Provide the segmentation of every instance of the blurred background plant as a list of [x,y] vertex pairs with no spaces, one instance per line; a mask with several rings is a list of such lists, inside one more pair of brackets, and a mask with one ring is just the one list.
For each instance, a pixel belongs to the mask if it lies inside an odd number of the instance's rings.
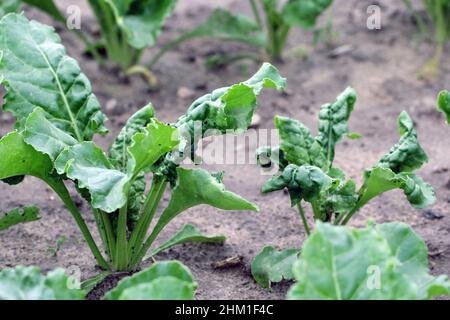
[[[316,25],[317,20],[331,5],[333,0],[289,0],[284,2],[276,0],[247,0],[253,14],[253,18],[240,14],[236,14],[221,8],[215,9],[206,21],[193,30],[182,35],[178,38],[162,47],[159,53],[154,56],[148,67],[151,68],[165,52],[172,49],[182,42],[195,38],[212,38],[224,41],[233,41],[240,42],[262,51],[262,55],[250,51],[240,52],[236,54],[220,54],[210,57],[207,65],[212,66],[223,65],[245,59],[258,61],[269,60],[273,62],[281,60],[291,28],[298,27],[305,30],[312,30]],[[326,26],[314,32],[315,43],[329,39],[335,35],[332,31],[332,20],[330,16]]]
[[420,34],[421,38],[430,39],[434,40],[436,46],[434,55],[419,71],[419,77],[426,80],[434,80],[439,74],[440,65],[444,48],[450,36],[450,0],[422,0],[424,8],[425,8],[426,16],[424,17],[413,4],[411,0],[403,0],[406,6],[414,17],[420,30]]

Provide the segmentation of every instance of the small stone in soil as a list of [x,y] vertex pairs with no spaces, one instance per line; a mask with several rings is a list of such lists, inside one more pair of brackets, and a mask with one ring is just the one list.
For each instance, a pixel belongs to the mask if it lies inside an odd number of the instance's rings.
[[443,218],[443,215],[439,212],[435,210],[431,209],[426,209],[428,210],[423,211],[423,215],[426,219],[431,220],[438,220]]
[[446,183],[445,187],[448,189],[450,189],[450,180]]
[[192,90],[188,88],[184,87],[179,87],[177,92],[177,96],[181,99],[190,99],[195,97],[195,92]]
[[233,256],[235,257],[231,257],[224,260],[219,261],[212,263],[212,267],[215,269],[225,269],[239,266],[243,264],[243,257],[241,256]]

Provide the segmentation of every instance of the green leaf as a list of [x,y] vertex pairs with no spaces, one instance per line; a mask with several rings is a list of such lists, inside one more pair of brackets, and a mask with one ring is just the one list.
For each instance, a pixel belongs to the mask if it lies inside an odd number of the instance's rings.
[[[66,148],[58,157],[55,162],[55,167],[59,174],[66,174],[68,178],[78,181],[79,188],[88,189],[90,193],[93,207],[110,213],[124,206],[127,202],[130,186],[136,179],[143,179],[139,176],[144,172],[148,171],[153,164],[161,157],[175,146],[178,142],[174,136],[176,129],[161,123],[153,119],[151,123],[140,132],[133,136],[131,146],[126,146],[128,154],[127,167],[126,172],[117,170],[101,149],[92,142],[85,142]],[[138,181],[133,192],[137,192],[145,187]]]
[[92,206],[97,209],[101,209],[107,212],[112,212],[124,206],[127,200],[127,192],[129,184],[129,176],[126,174],[114,168],[101,149],[91,142],[85,142],[66,149],[58,156],[55,162],[55,167],[59,174],[66,174],[68,178],[78,181],[78,187],[88,189],[91,195]]
[[296,26],[300,27],[304,29],[308,29],[312,28],[316,25],[316,21],[319,16],[332,4],[333,0],[288,0],[282,11],[282,15],[286,23],[291,26]]
[[165,276],[156,279],[151,282],[135,286],[127,289],[120,295],[119,300],[193,300],[195,292],[191,283],[169,276]]
[[173,219],[181,213],[192,207],[199,205],[204,204],[225,210],[245,210],[258,211],[257,206],[234,193],[225,190],[225,186],[206,170],[200,169],[187,169],[179,167],[176,169],[178,178],[176,186],[173,188],[171,197],[167,206],[161,215],[150,237],[155,238],[164,227]]
[[401,262],[398,271],[409,276],[415,280],[419,288],[418,297],[422,299],[429,299],[437,295],[444,295],[449,294],[449,284],[445,276],[434,277],[428,273],[429,268],[428,263],[428,251],[425,242],[414,232],[410,226],[400,223],[388,223],[375,226],[378,232],[380,232],[389,244],[392,254]]
[[0,231],[5,230],[12,226],[23,223],[35,221],[40,219],[39,212],[39,208],[32,206],[23,208],[22,213],[19,208],[15,208],[7,213],[2,217],[0,217]]
[[[438,294],[449,294],[450,285],[446,277],[435,278],[430,275],[426,263],[427,254],[426,249],[423,245],[418,245],[417,237],[410,228],[396,224],[375,227],[371,226],[361,229],[353,229],[346,227],[340,227],[324,224],[318,221],[315,232],[305,241],[299,260],[294,264],[294,275],[299,282],[291,288],[288,294],[288,299],[331,299],[335,300],[414,299],[426,299]],[[423,279],[429,280],[424,283]]]
[[126,172],[129,155],[127,148],[128,145],[129,147],[132,143],[132,139],[134,135],[140,132],[149,124],[154,117],[154,112],[152,104],[149,104],[142,108],[129,118],[126,124],[122,129],[117,137],[109,149],[109,156],[115,167],[123,172]]
[[[104,299],[107,300],[114,300],[130,298],[137,298],[137,293],[140,292],[152,294],[140,299],[156,299],[163,296],[167,299],[171,299],[172,295],[175,300],[181,294],[171,290],[175,287],[182,288],[183,294],[187,292],[186,287],[188,286],[193,294],[197,286],[189,269],[179,262],[177,261],[169,261],[167,262],[160,262],[156,263],[149,268],[124,279],[120,281],[116,287],[105,294]],[[162,281],[162,279],[166,279],[170,278],[186,283],[185,287],[178,282],[172,281]],[[134,291],[127,293],[127,290],[132,290]],[[163,286],[165,282],[168,286],[167,287]],[[151,287],[141,287],[151,285]]]
[[64,270],[60,269],[55,270],[47,274],[47,276],[42,275],[38,267],[28,267],[18,266],[13,269],[7,268],[0,271],[0,300],[82,300],[86,296],[84,292],[78,289],[70,289],[68,285],[73,280],[65,274]]
[[211,135],[220,133],[224,134],[232,130],[247,130],[251,123],[252,118],[257,105],[256,96],[261,92],[263,88],[270,88],[283,89],[286,84],[286,80],[280,76],[277,69],[266,62],[253,77],[243,83],[229,87],[218,89],[196,100],[189,108],[185,115],[179,118],[175,126],[179,129],[181,139],[180,150],[182,157],[187,150],[192,159],[198,142],[202,138],[206,135]]
[[[154,116],[153,106],[149,104],[142,108],[129,118],[127,122],[109,149],[109,154],[110,160],[114,167],[122,172],[126,172],[128,160],[130,155],[126,146],[131,146],[133,136],[139,132],[140,132],[150,123]],[[145,172],[137,175],[130,187],[129,191],[127,207],[127,217],[129,230],[132,231],[136,222],[138,221],[141,207],[145,199],[145,191],[146,185]]]
[[161,30],[163,24],[166,18],[171,14],[174,9],[176,4],[176,0],[160,0],[156,1],[148,0],[143,1],[131,0],[105,0],[111,7],[116,17],[116,23],[124,32],[126,34],[128,43],[133,47],[137,49],[144,49],[145,47],[155,45]]
[[83,281],[80,285],[82,290],[86,291],[84,292],[89,292],[92,290],[101,282],[113,272],[110,271],[104,271],[94,276]]
[[291,118],[275,116],[275,125],[278,130],[281,142],[280,148],[283,152],[286,160],[290,163],[300,166],[305,165],[314,165],[320,168],[327,168],[328,166],[327,160],[323,153],[321,145],[313,138],[308,128],[298,121]]
[[23,133],[24,139],[26,143],[33,146],[36,150],[46,154],[54,161],[65,148],[68,147],[73,146],[78,143],[73,137],[58,128],[46,118],[45,112],[41,107],[36,107],[26,120],[25,129]]
[[450,92],[449,92],[445,90],[439,94],[437,107],[438,111],[443,112],[447,119],[447,123],[450,124]]
[[352,88],[347,88],[342,94],[338,96],[335,102],[331,104],[326,104],[321,107],[319,115],[319,133],[316,139],[322,147],[325,156],[330,166],[333,162],[335,154],[335,145],[341,140],[343,136],[349,133],[348,126],[348,121],[356,103],[356,91]]
[[364,178],[364,183],[360,191],[360,197],[356,206],[358,209],[362,207],[374,198],[385,192],[398,188],[403,189],[408,200],[415,208],[423,208],[433,204],[436,200],[435,194],[431,186],[423,181],[421,178],[411,173],[405,173],[395,174],[391,169],[376,167],[371,170],[366,172]]
[[210,237],[202,235],[201,231],[191,224],[187,224],[179,231],[167,241],[151,252],[151,256],[154,256],[161,252],[178,245],[191,242],[192,243],[215,243],[222,244],[226,240],[226,236],[220,236]]
[[30,175],[41,179],[50,184],[56,181],[52,174],[53,168],[52,162],[48,156],[37,151],[32,147],[24,142],[23,137],[18,132],[14,131],[0,139],[0,153],[2,156],[0,162],[0,180],[26,175]]
[[183,38],[189,39],[194,38],[208,37],[226,41],[238,41],[257,47],[263,48],[265,45],[265,37],[258,24],[244,15],[237,14],[235,15],[228,11],[220,8],[219,9],[215,9],[206,21],[192,31],[183,35]]
[[18,0],[2,0],[2,2],[0,4],[0,18],[8,13],[15,12],[16,12],[19,10],[20,6],[20,1]]
[[294,277],[292,270],[293,264],[297,260],[299,253],[299,249],[288,249],[281,251],[276,250],[273,246],[267,246],[256,256],[252,262],[251,268],[252,274],[257,283],[266,288],[270,288],[272,282],[280,282],[283,280],[292,280]]
[[330,190],[324,194],[321,198],[320,202],[321,210],[327,214],[327,218],[330,218],[330,214],[342,214],[351,211],[355,206],[358,201],[359,197],[356,188],[356,184],[352,179],[347,181],[342,181],[339,186]]
[[273,192],[287,188],[291,197],[291,205],[293,206],[300,202],[303,198],[306,201],[311,202],[318,198],[321,194],[339,182],[332,179],[321,170],[319,168],[311,166],[301,166],[301,167],[291,164],[285,168],[281,175],[273,177],[273,178],[265,183],[262,189],[263,193]]
[[151,166],[165,154],[170,151],[179,144],[179,141],[177,133],[177,129],[153,119],[151,123],[141,132],[135,134],[132,139],[132,144],[127,148],[130,155],[128,159],[127,169],[129,174],[135,177],[140,173],[150,171]]
[[404,110],[398,117],[398,126],[401,137],[399,142],[380,160],[378,166],[391,169],[394,173],[407,172],[411,172],[419,168],[428,161],[428,157],[418,142],[417,136],[412,119],[409,116]]
[[30,21],[23,15],[10,14],[0,19],[0,75],[1,83],[6,89],[5,101],[3,109],[12,113],[17,118],[16,127],[20,129],[24,128],[26,120],[36,107],[41,107],[46,114],[46,118],[58,128],[70,135],[80,142],[91,139],[95,133],[106,133],[106,128],[102,125],[106,119],[105,115],[100,111],[100,106],[96,98],[93,94],[90,82],[80,69],[77,62],[66,54],[66,52],[53,28],[34,21]]

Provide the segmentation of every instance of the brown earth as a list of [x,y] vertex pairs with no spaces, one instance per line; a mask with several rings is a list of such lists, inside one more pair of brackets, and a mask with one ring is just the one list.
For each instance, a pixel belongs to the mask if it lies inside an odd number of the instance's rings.
[[[351,131],[362,134],[364,139],[344,142],[338,147],[336,163],[360,183],[363,169],[374,164],[398,139],[396,117],[404,109],[415,119],[420,140],[431,161],[419,173],[436,188],[438,202],[426,212],[413,209],[399,192],[391,192],[371,202],[351,224],[362,227],[369,218],[378,222],[399,221],[409,223],[425,240],[429,248],[431,269],[434,274],[450,274],[450,129],[435,110],[436,95],[442,88],[450,89],[449,55],[443,59],[441,78],[431,84],[417,80],[416,71],[434,53],[431,43],[418,43],[413,41],[417,29],[400,1],[376,0],[382,9],[382,30],[372,31],[366,28],[366,8],[374,1],[362,0],[336,0],[334,6],[334,29],[339,34],[334,46],[351,45],[352,51],[330,59],[330,48],[322,44],[315,48],[311,46],[311,33],[295,30],[290,39],[284,62],[277,64],[282,75],[288,79],[288,94],[266,92],[259,99],[260,128],[273,128],[273,117],[278,114],[298,118],[315,131],[320,104],[332,101],[349,84],[358,91],[358,103],[350,123]],[[259,204],[260,214],[245,212],[224,212],[205,206],[193,208],[176,219],[163,233],[158,242],[165,240],[185,223],[193,223],[208,235],[225,234],[228,238],[224,246],[202,245],[183,245],[158,256],[157,260],[178,259],[190,268],[199,284],[197,299],[283,299],[290,284],[274,285],[271,292],[260,288],[251,277],[250,264],[253,257],[264,245],[273,244],[280,248],[299,247],[306,236],[297,215],[289,205],[289,198],[282,192],[263,197],[258,191],[266,178],[255,165],[210,165],[209,169],[226,171],[225,182],[227,188]],[[132,78],[128,82],[109,69],[100,69],[95,62],[82,56],[82,46],[73,35],[57,26],[69,54],[77,58],[88,77],[109,118],[110,135],[96,139],[104,148],[110,143],[131,114],[150,101],[154,104],[158,117],[167,122],[175,121],[193,100],[180,97],[177,93],[182,86],[200,96],[216,88],[242,81],[259,66],[251,63],[236,64],[220,70],[208,71],[204,65],[206,53],[237,50],[243,46],[211,40],[198,40],[187,43],[165,56],[154,70],[160,81],[160,90],[150,90],[140,78]],[[37,204],[42,210],[42,220],[15,227],[0,234],[0,269],[20,264],[41,266],[44,271],[58,267],[78,266],[84,278],[97,274],[95,263],[71,217],[58,199],[42,182],[27,177],[25,182],[15,187],[0,184],[0,211],[27,204]],[[210,0],[180,0],[176,12],[169,20],[160,40],[162,44],[204,20],[213,7]],[[243,265],[225,270],[215,270],[210,264],[233,256],[244,256]],[[246,2],[234,0],[213,1],[235,11],[250,13]],[[95,28],[84,1],[80,1],[83,11],[83,28],[92,32]],[[11,130],[12,118],[3,112],[0,116],[0,136]],[[63,234],[68,238],[55,258],[48,251]],[[51,24],[50,19],[38,11],[25,9],[29,17]],[[79,201],[90,227],[95,226],[85,203]],[[299,47],[310,49],[306,59],[299,59],[295,53]],[[58,1],[62,8],[71,1]],[[254,153],[255,145],[250,145],[250,155]]]

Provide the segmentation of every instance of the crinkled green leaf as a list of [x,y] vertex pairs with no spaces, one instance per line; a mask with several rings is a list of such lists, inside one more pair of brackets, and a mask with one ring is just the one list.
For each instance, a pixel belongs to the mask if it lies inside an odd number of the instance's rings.
[[24,139],[26,143],[32,145],[36,150],[46,154],[54,161],[65,148],[72,146],[78,143],[78,141],[70,135],[58,128],[46,118],[45,112],[41,107],[36,107],[34,110],[26,120],[25,129],[23,133]]
[[319,197],[321,193],[327,190],[337,182],[331,178],[318,168],[313,166],[301,166],[301,167],[291,164],[285,168],[281,175],[273,177],[273,178],[265,183],[262,189],[262,192],[267,193],[280,190],[287,188],[290,194],[292,206],[296,205],[298,203],[303,199],[309,202],[313,201]]
[[109,156],[115,167],[123,172],[126,172],[129,155],[127,148],[128,145],[129,147],[132,143],[132,139],[135,134],[142,131],[149,124],[154,117],[154,112],[152,104],[148,104],[148,105],[142,108],[129,118],[126,124],[122,129],[117,137],[111,146],[109,150]]
[[414,207],[423,208],[433,204],[436,200],[435,194],[432,187],[426,183],[419,177],[411,173],[405,173],[395,174],[392,170],[387,168],[376,167],[371,170],[366,172],[364,178],[364,183],[360,191],[360,197],[356,206],[356,208],[360,208],[374,198],[385,192],[398,188],[403,189],[408,200]]
[[345,135],[349,133],[348,126],[348,121],[356,103],[356,91],[352,88],[347,88],[343,93],[338,96],[335,102],[323,105],[320,110],[319,117],[319,133],[316,139],[322,147],[322,148],[330,167],[334,159],[335,153],[335,146],[341,139]]
[[218,89],[196,100],[189,108],[185,115],[181,117],[175,125],[178,129],[181,137],[180,150],[183,155],[187,148],[192,158],[197,145],[198,141],[206,135],[218,134],[219,133],[224,134],[231,130],[247,130],[251,123],[252,118],[257,105],[256,96],[261,92],[263,88],[270,88],[283,89],[287,81],[280,76],[277,69],[266,62],[253,77],[242,83],[230,87]]
[[63,269],[57,269],[47,274],[47,276],[42,275],[38,267],[27,267],[20,266],[13,268],[7,268],[0,271],[0,300],[82,300],[86,296],[84,292],[78,289],[69,287],[74,282],[66,274]]
[[91,195],[91,203],[94,208],[103,210],[107,212],[113,212],[125,205],[127,198],[126,194],[129,183],[129,176],[126,174],[114,168],[101,149],[91,142],[83,142],[72,147],[65,149],[58,157],[55,162],[55,167],[59,174],[66,174],[68,178],[78,181],[79,187],[88,189]]
[[217,243],[221,244],[226,240],[226,236],[218,236],[210,237],[202,235],[201,231],[197,228],[191,224],[187,224],[179,231],[167,241],[151,252],[151,256],[154,256],[161,252],[180,244],[189,243]]
[[[136,298],[136,292],[143,292],[152,293],[152,296],[144,297],[140,299],[156,299],[155,296],[163,296],[168,298],[169,300],[173,295],[174,299],[179,296],[177,293],[172,291],[174,285],[179,286],[179,283],[176,284],[172,282],[166,289],[163,282],[158,282],[154,283],[152,288],[142,288],[138,289],[138,287],[152,284],[156,280],[169,277],[184,282],[189,286],[193,293],[197,286],[189,269],[178,261],[168,261],[166,262],[160,262],[156,263],[149,268],[124,279],[120,281],[116,287],[105,294],[104,299],[107,300],[114,300],[123,299],[127,296],[126,291],[136,287],[136,291],[129,294]],[[123,293],[126,296],[122,297]]]
[[0,216],[0,231],[5,230],[13,226],[18,224],[30,222],[38,220],[42,217],[39,216],[39,208],[33,206],[23,208],[22,213],[19,208],[15,208],[2,216]]
[[128,159],[127,169],[129,174],[135,177],[140,173],[150,171],[151,166],[165,154],[170,151],[179,144],[177,129],[153,119],[149,125],[141,132],[135,134],[132,139],[132,144],[127,148],[130,155]]
[[20,1],[18,0],[2,0],[0,3],[0,18],[6,14],[9,13],[18,11],[20,7]]
[[342,214],[351,211],[355,206],[358,201],[359,197],[356,189],[356,185],[353,180],[349,180],[345,182],[344,181],[337,187],[330,190],[321,196],[320,205],[321,210],[326,216],[329,222],[332,214]]
[[[154,116],[153,106],[149,104],[136,112],[133,116],[129,118],[127,122],[109,149],[109,154],[110,160],[116,169],[126,173],[128,160],[130,155],[126,146],[132,145],[132,137],[137,133],[141,131],[150,123]],[[127,217],[129,230],[132,231],[136,222],[138,221],[141,207],[145,199],[144,190],[145,192],[146,184],[145,173],[141,173],[136,176],[134,181],[131,185],[129,191],[127,207]]]
[[178,166],[177,171],[178,180],[176,185],[173,189],[169,203],[161,215],[155,227],[151,236],[157,234],[173,219],[178,215],[188,209],[198,205],[204,204],[225,210],[245,210],[258,211],[257,206],[236,194],[226,190],[224,185],[208,172],[202,169],[186,169]]
[[398,116],[398,126],[401,137],[399,141],[379,162],[378,166],[391,169],[394,173],[407,172],[411,172],[419,168],[429,160],[425,152],[420,145],[418,141],[416,131],[412,120],[405,111]]
[[438,100],[437,109],[445,115],[447,120],[447,123],[450,124],[450,92],[449,92],[445,90],[439,94]]
[[327,168],[328,164],[327,160],[323,153],[321,145],[313,138],[308,128],[298,121],[291,118],[275,116],[275,125],[278,130],[281,142],[280,148],[283,152],[287,161],[290,163],[300,166],[305,165],[314,165],[320,168]]
[[307,29],[313,28],[316,24],[317,18],[332,4],[333,0],[288,0],[288,1],[283,8],[282,15],[286,23],[292,26],[298,26],[302,28]]
[[[293,272],[298,283],[291,288],[288,294],[289,299],[373,300],[378,299],[426,299],[438,294],[449,294],[449,281],[443,277],[435,278],[430,275],[426,263],[427,252],[424,245],[417,246],[417,239],[410,228],[393,224],[386,227],[375,227],[371,226],[361,229],[355,229],[324,224],[319,221],[314,232],[304,243],[299,260],[295,263]],[[429,279],[425,284],[423,279]]]
[[266,288],[270,288],[272,282],[279,282],[283,280],[292,280],[294,277],[292,270],[294,262],[297,261],[299,253],[299,249],[288,249],[281,251],[279,251],[272,246],[267,246],[256,256],[252,262],[251,268],[252,274],[257,283]]
[[116,17],[116,23],[124,32],[126,34],[128,43],[133,47],[137,49],[143,49],[148,46],[156,44],[159,35],[163,24],[166,18],[171,14],[174,9],[176,4],[176,0],[143,0],[100,0],[104,1],[110,5]]
[[12,113],[16,118],[16,128],[24,129],[26,120],[36,107],[40,107],[46,112],[46,118],[58,128],[67,133],[79,141],[90,140],[95,133],[105,133],[106,129],[103,124],[106,118],[100,110],[100,106],[96,98],[93,94],[90,82],[80,69],[77,62],[66,54],[59,37],[52,27],[46,26],[34,21],[29,21],[24,15],[10,14],[0,19],[0,78],[7,92],[3,109]]
[[284,152],[278,147],[273,148],[266,146],[265,147],[261,147],[257,149],[256,154],[257,163],[263,168],[270,168],[274,164],[278,165],[281,172],[285,167],[289,164],[285,157]]
[[226,10],[218,8],[213,11],[213,12],[205,22],[192,31],[182,36],[189,39],[194,38],[208,37],[226,41],[238,41],[257,47],[264,47],[265,43],[265,38],[258,25],[258,24],[244,15],[238,14],[233,14]]

